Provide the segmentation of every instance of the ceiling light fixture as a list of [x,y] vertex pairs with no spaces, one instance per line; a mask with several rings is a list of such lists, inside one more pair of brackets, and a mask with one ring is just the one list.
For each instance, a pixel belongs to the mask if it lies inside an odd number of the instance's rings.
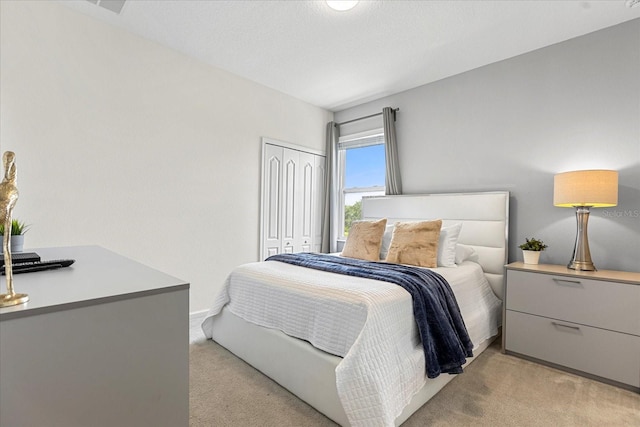
[[331,8],[337,11],[346,11],[351,9],[357,5],[358,1],[359,0],[326,0],[327,5]]
[[627,0],[626,3],[627,7],[632,8],[640,6],[640,0]]

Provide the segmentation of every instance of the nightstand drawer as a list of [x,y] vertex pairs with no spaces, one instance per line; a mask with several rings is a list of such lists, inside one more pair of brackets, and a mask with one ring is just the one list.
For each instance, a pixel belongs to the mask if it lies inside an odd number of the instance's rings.
[[640,336],[640,286],[636,285],[558,275],[536,273],[512,270],[507,270],[508,287],[506,294],[508,309],[536,315],[554,318],[591,326]]
[[505,346],[507,351],[521,354],[633,386],[640,388],[640,337],[585,326],[517,312],[507,311],[506,334]]

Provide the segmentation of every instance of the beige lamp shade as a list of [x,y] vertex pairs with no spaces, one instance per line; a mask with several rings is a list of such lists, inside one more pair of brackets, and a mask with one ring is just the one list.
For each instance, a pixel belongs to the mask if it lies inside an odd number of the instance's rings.
[[617,205],[618,197],[618,172],[610,170],[583,170],[560,173],[554,176],[554,205],[560,207],[573,207],[578,206],[601,207],[611,207]]

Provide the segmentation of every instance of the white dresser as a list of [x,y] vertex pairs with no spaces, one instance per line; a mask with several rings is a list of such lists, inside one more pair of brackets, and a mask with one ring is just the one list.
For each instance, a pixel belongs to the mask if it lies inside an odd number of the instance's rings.
[[31,300],[27,304],[0,309],[0,427],[45,426],[51,427],[146,426],[187,427],[189,420],[189,358],[188,283],[96,246],[36,249],[43,260],[68,258],[77,260],[70,268],[14,275],[15,292],[28,294]]
[[517,355],[626,388],[640,392],[640,273],[612,271],[578,272],[559,265],[528,265],[517,261],[506,266],[506,279],[503,330],[503,350],[507,353]]

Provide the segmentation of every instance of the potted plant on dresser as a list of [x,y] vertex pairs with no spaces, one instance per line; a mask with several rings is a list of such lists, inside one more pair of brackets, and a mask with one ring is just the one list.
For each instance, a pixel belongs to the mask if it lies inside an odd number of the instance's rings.
[[526,264],[538,264],[540,255],[541,252],[548,247],[542,240],[538,240],[533,237],[530,239],[526,237],[526,242],[520,245],[520,249],[522,249],[524,262]]
[[[13,219],[12,221],[10,233],[11,237],[11,245],[10,243],[11,252],[22,252],[24,245],[24,233],[26,233],[28,226],[16,219]],[[4,238],[4,224],[0,224],[0,238]],[[0,253],[2,253],[2,246],[0,246]]]

